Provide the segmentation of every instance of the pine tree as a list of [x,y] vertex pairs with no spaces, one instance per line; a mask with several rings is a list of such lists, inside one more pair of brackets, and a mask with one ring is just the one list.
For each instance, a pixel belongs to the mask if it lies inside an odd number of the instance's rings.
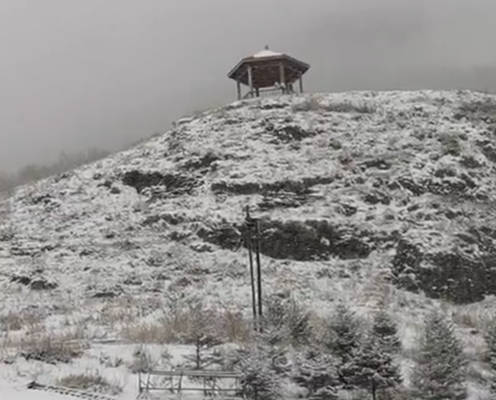
[[423,400],[461,400],[466,398],[466,389],[464,384],[466,363],[461,346],[455,335],[454,328],[451,322],[447,321],[439,311],[435,311],[426,318],[425,329],[422,339],[416,367],[412,377],[412,384],[419,398]]
[[257,343],[253,349],[245,349],[242,353],[240,361],[238,365],[242,375],[240,381],[243,391],[244,396],[250,399],[261,400],[273,400],[279,398],[280,384],[280,379],[277,372],[274,369],[274,361],[273,348],[259,343]]
[[296,364],[296,372],[293,377],[294,381],[308,390],[308,398],[314,400],[332,400],[337,399],[336,389],[338,386],[337,371],[336,366],[331,357],[314,350],[309,350],[297,359]]
[[325,344],[329,351],[340,359],[342,363],[347,362],[352,357],[354,352],[360,346],[360,339],[359,322],[351,310],[342,303],[339,303],[336,308],[335,313],[329,324],[329,336]]
[[295,345],[302,345],[308,342],[310,334],[310,318],[309,313],[292,298],[287,299],[283,299],[278,296],[270,296],[266,301],[264,321],[264,328],[268,342],[274,344],[284,342],[290,342]]
[[375,399],[377,390],[397,387],[402,381],[398,367],[394,362],[391,354],[383,347],[378,338],[371,334],[364,342],[361,346],[354,351],[353,356],[340,370],[340,374],[345,378],[348,388],[358,388],[370,390],[372,394],[372,398]]
[[378,340],[380,345],[384,351],[394,354],[398,352],[401,348],[401,343],[399,339],[396,326],[394,322],[385,310],[381,309],[375,316],[373,322],[372,333]]
[[300,345],[308,343],[310,335],[310,316],[307,310],[306,310],[293,299],[290,299],[286,305],[285,310],[286,318],[286,322],[291,340],[293,344]]
[[496,395],[496,319],[493,319],[489,325],[488,330],[485,336],[486,341],[488,348],[488,358],[489,364],[493,374],[493,378],[491,382],[490,388],[492,393]]

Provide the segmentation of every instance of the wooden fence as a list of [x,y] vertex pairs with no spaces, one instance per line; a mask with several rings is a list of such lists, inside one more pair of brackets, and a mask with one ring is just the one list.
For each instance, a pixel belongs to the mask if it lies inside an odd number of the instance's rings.
[[183,396],[184,392],[200,392],[204,398],[237,399],[244,399],[240,383],[241,374],[229,371],[197,370],[178,370],[166,371],[154,370],[144,373],[139,373],[138,378],[138,389],[139,393],[138,398],[149,398],[153,393],[157,394],[162,398],[163,393],[167,393],[181,399]]

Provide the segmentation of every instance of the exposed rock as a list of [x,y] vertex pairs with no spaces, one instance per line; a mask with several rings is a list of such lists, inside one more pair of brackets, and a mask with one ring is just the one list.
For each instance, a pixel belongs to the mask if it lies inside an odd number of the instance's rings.
[[192,177],[175,174],[162,174],[158,172],[141,172],[137,170],[133,170],[125,173],[122,179],[124,184],[133,187],[140,193],[146,188],[156,186],[163,186],[167,192],[172,195],[190,194],[195,187],[200,183]]
[[373,190],[367,193],[366,193],[364,197],[364,201],[370,204],[376,204],[380,203],[385,205],[389,205],[391,201],[391,197],[387,194],[381,191],[377,190]]
[[[280,221],[263,219],[260,224],[261,234],[261,253],[276,259],[292,259],[300,261],[323,260],[327,259],[332,255],[345,259],[366,258],[372,249],[368,243],[369,233],[342,227],[335,227],[329,221],[321,220],[299,221]],[[226,224],[211,230],[201,229],[197,233],[201,238],[224,248],[233,250],[239,247],[243,241],[244,234],[247,230],[247,226],[234,226]]]
[[31,282],[30,287],[33,290],[39,291],[44,290],[51,290],[57,288],[58,285],[54,282],[51,282],[42,277],[36,277],[38,278],[34,278]]
[[219,156],[212,152],[208,152],[200,157],[195,157],[185,162],[182,166],[183,169],[190,170],[199,170],[207,168],[210,168],[215,161],[219,160]]
[[305,130],[305,129],[297,125],[288,125],[280,128],[274,131],[273,133],[277,139],[281,142],[285,142],[298,141],[315,136],[317,133],[314,131]]
[[487,295],[496,293],[496,251],[492,251],[479,258],[470,257],[462,252],[449,251],[426,254],[420,249],[402,239],[398,244],[396,255],[393,260],[393,271],[395,283],[406,289],[414,291],[423,290],[428,297],[441,298],[458,303],[469,303],[482,300]]
[[30,287],[30,289],[37,291],[50,290],[57,288],[58,285],[54,282],[52,282],[45,278],[41,276],[15,275],[11,277],[11,282],[18,283]]
[[306,194],[310,193],[313,186],[324,184],[328,184],[334,181],[336,179],[331,176],[318,176],[314,177],[307,177],[300,180],[290,180],[271,182],[242,182],[242,183],[233,181],[229,182],[222,181],[213,183],[211,188],[214,193],[225,193],[241,195],[256,194],[263,194],[268,195],[272,192],[276,193],[281,192],[301,194]]

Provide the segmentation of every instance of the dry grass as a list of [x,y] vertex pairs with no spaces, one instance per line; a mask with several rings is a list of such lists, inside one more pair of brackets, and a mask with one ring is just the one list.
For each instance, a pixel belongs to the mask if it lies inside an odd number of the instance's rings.
[[38,325],[42,322],[43,318],[39,313],[29,312],[20,312],[18,313],[10,312],[0,318],[0,330],[8,332],[15,331],[19,331],[24,329],[30,331],[34,331]]
[[59,379],[57,382],[57,385],[69,388],[88,391],[89,390],[97,392],[103,392],[113,394],[118,394],[122,392],[122,386],[114,383],[111,383],[106,379],[98,372],[93,373],[79,374],[71,374]]
[[28,360],[36,360],[52,364],[60,362],[67,363],[73,359],[81,356],[87,347],[87,343],[84,341],[80,330],[75,330],[62,334],[56,334],[44,332],[34,334],[14,340],[10,340],[6,345],[12,348],[16,348],[21,356]]
[[[178,308],[165,313],[158,321],[151,323],[143,322],[139,322],[127,325],[121,331],[121,337],[134,343],[154,343],[158,344],[175,343],[187,343],[187,338],[191,336],[196,327],[195,315],[190,312],[187,308]],[[221,341],[242,343],[248,341],[250,337],[251,331],[250,323],[238,312],[227,310],[218,311],[214,310],[209,310],[211,325],[208,330],[215,332],[215,336]]]
[[466,328],[475,329],[482,332],[486,332],[488,329],[495,316],[491,309],[484,307],[479,304],[471,304],[473,305],[460,306],[455,308],[452,312],[452,318],[455,323],[461,327]]
[[377,110],[375,107],[365,102],[355,103],[348,101],[324,103],[318,97],[314,96],[306,99],[302,102],[292,106],[292,111],[295,112],[309,112],[307,111],[322,112],[348,113],[369,114],[373,113]]

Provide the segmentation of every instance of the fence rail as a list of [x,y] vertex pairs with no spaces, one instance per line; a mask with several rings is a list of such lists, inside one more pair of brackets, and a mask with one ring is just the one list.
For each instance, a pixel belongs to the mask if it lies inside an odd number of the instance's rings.
[[138,398],[146,398],[153,392],[167,392],[181,398],[184,392],[202,392],[204,397],[208,398],[235,399],[244,399],[240,383],[241,374],[231,371],[199,370],[160,370],[154,370],[138,374],[138,389],[139,393]]

